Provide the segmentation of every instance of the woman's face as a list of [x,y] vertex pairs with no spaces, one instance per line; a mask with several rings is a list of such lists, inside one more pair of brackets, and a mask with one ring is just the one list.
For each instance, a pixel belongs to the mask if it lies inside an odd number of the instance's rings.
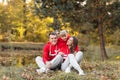
[[73,44],[73,39],[74,38],[70,37],[67,42],[68,47],[69,46]]

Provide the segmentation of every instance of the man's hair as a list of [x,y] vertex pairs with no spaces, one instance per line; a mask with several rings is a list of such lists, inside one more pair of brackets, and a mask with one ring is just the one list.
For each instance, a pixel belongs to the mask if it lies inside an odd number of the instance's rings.
[[54,32],[49,33],[49,37],[51,35],[56,35],[56,36],[58,35]]

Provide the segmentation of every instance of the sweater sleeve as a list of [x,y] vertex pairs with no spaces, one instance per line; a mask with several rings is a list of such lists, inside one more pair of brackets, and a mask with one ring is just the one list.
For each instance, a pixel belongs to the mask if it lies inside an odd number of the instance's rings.
[[48,62],[49,60],[49,46],[47,45],[45,45],[43,51],[43,60],[46,65],[47,60]]
[[78,44],[75,49],[76,52],[80,51],[79,50]]

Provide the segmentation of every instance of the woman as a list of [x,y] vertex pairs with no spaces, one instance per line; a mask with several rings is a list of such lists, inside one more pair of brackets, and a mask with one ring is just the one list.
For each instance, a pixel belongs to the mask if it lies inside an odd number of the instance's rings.
[[78,45],[78,39],[77,41],[76,37],[73,36],[69,38],[67,42],[67,44],[68,45],[64,46],[64,48],[60,51],[64,53],[63,57],[64,55],[64,61],[61,66],[61,69],[67,73],[69,73],[72,67],[76,70],[78,71],[79,75],[85,75],[83,71],[79,65],[78,63],[81,62],[81,61],[83,57],[83,54],[80,50],[79,52]]

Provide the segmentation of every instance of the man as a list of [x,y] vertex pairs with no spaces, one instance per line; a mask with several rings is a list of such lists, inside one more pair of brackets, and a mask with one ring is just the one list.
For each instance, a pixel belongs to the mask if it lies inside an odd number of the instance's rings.
[[63,60],[62,56],[59,54],[60,49],[58,48],[57,41],[58,40],[57,35],[56,33],[50,33],[49,35],[49,39],[48,43],[44,46],[43,53],[43,58],[39,57],[41,56],[36,57],[36,62],[40,69],[37,69],[37,72],[40,73],[47,72],[48,70],[57,68],[62,62]]

